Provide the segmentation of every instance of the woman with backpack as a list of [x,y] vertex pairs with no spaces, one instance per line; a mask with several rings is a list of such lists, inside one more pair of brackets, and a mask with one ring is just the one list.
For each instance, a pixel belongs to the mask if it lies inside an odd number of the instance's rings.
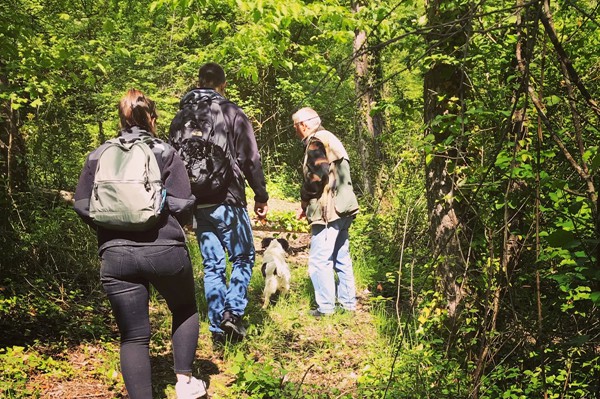
[[[110,302],[121,336],[121,370],[130,399],[152,398],[151,370],[149,352],[150,333],[149,308],[150,284],[154,287],[166,301],[172,315],[172,342],[175,374],[177,378],[176,389],[177,399],[194,399],[206,396],[206,384],[192,376],[192,367],[198,339],[199,327],[193,272],[182,227],[190,218],[195,199],[191,192],[189,180],[183,163],[172,147],[155,136],[156,111],[154,102],[138,90],[130,89],[118,104],[121,130],[117,139],[109,140],[88,155],[78,183],[75,195],[75,210],[83,220],[96,230],[101,261],[101,282]],[[137,204],[147,202],[147,195],[152,198],[143,211],[127,209]],[[146,181],[136,181],[131,175],[146,176]],[[147,177],[155,173],[155,182]],[[98,176],[114,176],[103,180]],[[119,178],[127,181],[120,185]]]

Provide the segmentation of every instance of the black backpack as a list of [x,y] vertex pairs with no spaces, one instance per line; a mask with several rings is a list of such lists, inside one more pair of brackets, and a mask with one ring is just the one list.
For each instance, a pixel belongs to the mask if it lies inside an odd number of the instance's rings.
[[[170,140],[185,164],[191,184],[192,192],[196,198],[201,200],[225,192],[234,178],[233,163],[224,119],[220,104],[225,100],[205,95],[190,101],[182,100],[182,107],[173,120],[170,129]],[[194,93],[197,97],[199,93]]]

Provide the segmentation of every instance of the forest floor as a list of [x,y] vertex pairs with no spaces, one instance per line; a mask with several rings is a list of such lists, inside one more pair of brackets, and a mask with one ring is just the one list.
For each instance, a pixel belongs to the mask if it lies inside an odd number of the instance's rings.
[[[358,310],[353,314],[336,314],[331,317],[316,319],[308,314],[314,303],[312,285],[307,274],[308,233],[285,233],[273,231],[269,224],[255,228],[255,241],[258,254],[255,270],[249,289],[250,299],[245,320],[249,334],[242,343],[228,345],[222,350],[213,350],[207,325],[205,305],[201,285],[197,286],[200,308],[201,328],[194,373],[209,383],[210,398],[259,398],[278,397],[301,398],[362,398],[359,388],[360,384],[377,375],[385,375],[391,363],[393,345],[381,330],[386,318],[371,304],[369,291],[358,281]],[[38,352],[47,354],[56,362],[55,369],[63,369],[68,366],[58,366],[60,362],[71,365],[67,372],[37,373],[28,377],[27,389],[42,398],[127,398],[118,365],[118,336],[113,328],[113,338],[73,345],[39,345]],[[260,269],[262,262],[261,239],[273,235],[287,238],[291,248],[288,260],[292,273],[291,292],[278,300],[266,309],[261,309],[263,281]],[[153,298],[150,302],[153,334],[151,344],[155,398],[175,398],[171,348],[169,339],[170,321],[168,309],[161,299]],[[274,199],[270,204],[270,212],[293,212],[298,205]],[[195,273],[199,285],[202,279],[201,266],[195,263]],[[193,259],[198,260],[195,247],[190,250]]]

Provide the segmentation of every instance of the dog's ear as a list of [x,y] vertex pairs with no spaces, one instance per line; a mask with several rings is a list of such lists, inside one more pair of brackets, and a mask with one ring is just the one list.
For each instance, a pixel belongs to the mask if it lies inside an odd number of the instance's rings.
[[287,240],[282,238],[278,238],[277,240],[281,245],[284,250],[284,251],[288,252],[289,248],[289,244]]
[[261,245],[263,249],[266,249],[270,244],[273,239],[274,238],[268,237],[264,238],[263,239],[261,242]]

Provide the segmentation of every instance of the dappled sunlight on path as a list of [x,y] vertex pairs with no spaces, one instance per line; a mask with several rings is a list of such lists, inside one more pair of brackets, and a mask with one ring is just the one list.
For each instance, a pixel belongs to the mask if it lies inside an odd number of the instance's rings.
[[[358,388],[360,379],[369,368],[389,351],[389,343],[378,333],[378,315],[371,313],[369,298],[359,286],[358,310],[351,313],[338,312],[330,317],[316,319],[308,313],[314,307],[313,288],[307,273],[308,252],[310,237],[306,232],[287,232],[262,226],[254,231],[257,257],[249,290],[249,303],[244,320],[248,331],[246,339],[240,343],[226,345],[224,349],[213,348],[202,301],[202,269],[199,258],[193,256],[200,304],[201,327],[194,374],[208,381],[210,397],[214,399],[224,398],[281,397],[284,391],[289,397],[334,398],[361,398]],[[43,350],[48,353],[47,362],[55,369],[50,372],[36,372],[29,376],[27,387],[42,398],[127,398],[119,368],[119,350],[118,335],[114,335],[68,348]],[[150,304],[153,336],[150,349],[152,358],[154,398],[175,399],[170,336],[170,314],[164,301],[153,298]],[[275,299],[267,309],[261,309],[264,280],[260,270],[262,259],[261,239],[274,236],[287,239],[291,245],[287,259],[292,276],[290,293]],[[294,212],[296,204],[278,200],[270,211]],[[270,387],[280,396],[260,396]]]

